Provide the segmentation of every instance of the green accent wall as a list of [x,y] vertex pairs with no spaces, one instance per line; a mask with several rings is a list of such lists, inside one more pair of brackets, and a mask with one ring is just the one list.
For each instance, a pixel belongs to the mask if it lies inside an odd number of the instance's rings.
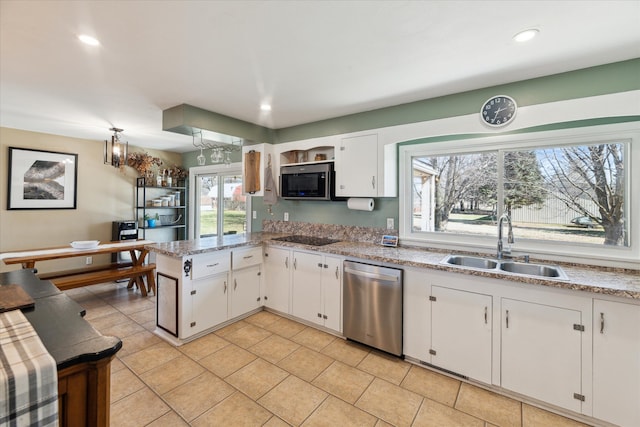
[[564,100],[594,96],[640,89],[640,59],[625,61],[528,80],[404,104],[307,124],[276,130],[276,141],[279,143],[353,132],[384,127],[465,115],[479,112],[484,101],[496,94],[507,94],[516,100],[520,107]]
[[[640,58],[611,64],[461,93],[345,116],[292,127],[273,130],[265,128],[257,129],[255,125],[203,110],[192,113],[197,119],[191,122],[207,126],[218,122],[217,128],[205,127],[256,141],[279,143],[353,132],[464,115],[479,112],[481,104],[492,95],[507,94],[515,99],[520,107],[530,105],[636,90],[640,90]],[[393,218],[398,227],[399,198],[376,198],[374,211],[370,212],[348,210],[345,202],[297,201],[280,200],[273,208],[273,216],[269,213],[261,197],[253,197],[252,209],[256,211],[257,219],[252,221],[252,231],[261,231],[263,219],[283,220],[284,212],[288,212],[291,221],[298,221],[386,228],[386,218]],[[634,121],[639,121],[639,116],[630,117],[595,119],[548,125],[514,131],[513,134]],[[407,142],[403,144],[456,140],[489,136],[485,135],[450,135]],[[183,154],[184,167],[196,166],[197,152]],[[180,106],[183,113],[196,107]],[[178,122],[174,120],[171,125],[180,127]],[[179,113],[173,118],[179,121]]]

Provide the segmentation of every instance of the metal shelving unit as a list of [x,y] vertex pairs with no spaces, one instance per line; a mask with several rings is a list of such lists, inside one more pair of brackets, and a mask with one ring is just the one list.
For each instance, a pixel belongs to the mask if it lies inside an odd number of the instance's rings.
[[[140,177],[136,179],[136,218],[139,224],[139,229],[142,233],[141,238],[147,239],[147,231],[174,229],[175,231],[173,240],[182,240],[186,239],[187,233],[187,193],[186,180],[179,181],[177,186],[150,186],[146,185],[144,177]],[[153,206],[152,201],[168,194],[180,192],[180,201],[179,205],[169,206]],[[161,217],[160,224],[153,227],[149,227],[144,219],[146,215],[154,217],[157,214]],[[149,240],[157,240],[152,237],[150,232]],[[163,216],[167,225],[162,222]]]

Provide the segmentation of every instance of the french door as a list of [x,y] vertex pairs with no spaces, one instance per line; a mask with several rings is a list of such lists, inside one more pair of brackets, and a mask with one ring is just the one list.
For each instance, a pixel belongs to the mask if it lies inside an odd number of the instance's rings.
[[243,195],[241,164],[203,166],[190,168],[190,186],[191,200],[189,236],[191,239],[244,233],[249,231],[246,212],[250,210],[250,199]]

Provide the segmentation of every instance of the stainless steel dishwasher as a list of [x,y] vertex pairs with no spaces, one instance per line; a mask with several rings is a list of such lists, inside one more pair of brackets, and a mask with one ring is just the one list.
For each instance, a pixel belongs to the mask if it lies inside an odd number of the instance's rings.
[[402,323],[403,311],[402,270],[350,261],[344,261],[343,304],[343,333],[348,338],[368,345],[398,356],[402,355]]

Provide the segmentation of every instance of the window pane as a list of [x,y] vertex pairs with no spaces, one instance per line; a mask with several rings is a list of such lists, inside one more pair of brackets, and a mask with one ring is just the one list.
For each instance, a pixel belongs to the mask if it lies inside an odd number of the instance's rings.
[[413,216],[412,227],[413,231],[429,231],[464,234],[489,235],[495,234],[495,215],[497,195],[497,152],[492,152],[438,156],[422,156],[412,158],[412,212]]
[[504,152],[504,210],[512,216],[516,238],[522,238],[596,244],[600,245],[629,246],[625,215],[625,178],[624,161],[626,144],[622,143],[605,143],[594,145],[567,146]]

